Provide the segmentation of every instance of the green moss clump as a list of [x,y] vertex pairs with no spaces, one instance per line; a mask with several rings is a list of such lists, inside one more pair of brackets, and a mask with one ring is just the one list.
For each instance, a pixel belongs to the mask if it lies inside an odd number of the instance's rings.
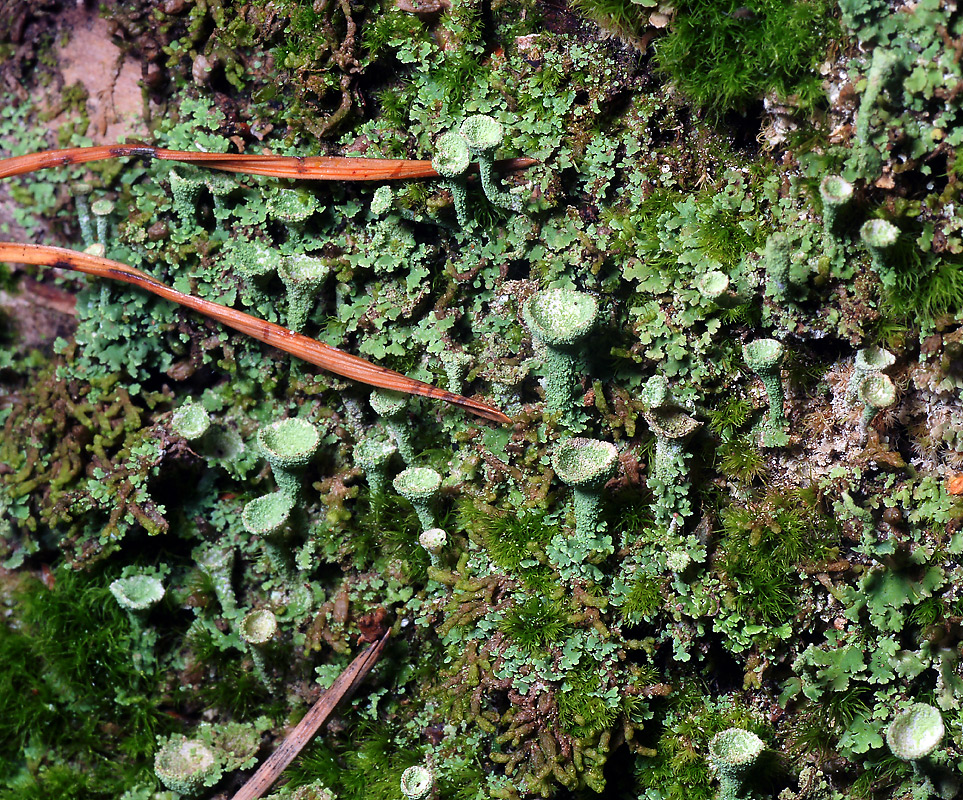
[[762,500],[743,507],[732,505],[722,513],[722,535],[716,558],[723,575],[736,588],[733,605],[740,615],[772,625],[777,625],[793,617],[799,611],[799,591],[798,568],[803,563],[813,563],[829,555],[838,535],[834,522],[819,512],[812,492],[799,490],[787,494],[771,493]]
[[838,34],[838,27],[831,18],[829,4],[821,0],[748,0],[740,5],[720,3],[715,0],[686,0],[677,6],[667,36],[657,44],[656,57],[660,68],[693,103],[717,115],[733,110],[742,110],[771,91],[784,98],[794,95],[800,108],[811,108],[823,94],[815,67],[824,59],[829,42]]
[[500,625],[502,632],[509,636],[528,652],[533,653],[544,649],[560,641],[569,629],[566,612],[560,603],[537,595],[532,595],[516,606],[505,616]]
[[493,563],[508,574],[519,577],[531,588],[543,591],[552,584],[554,573],[545,563],[545,549],[558,531],[557,526],[550,524],[543,513],[532,511],[520,514],[500,512],[496,509],[468,500],[459,505],[459,525],[484,546]]
[[153,752],[155,734],[170,730],[173,720],[162,712],[153,694],[157,678],[152,664],[135,662],[127,617],[110,594],[108,576],[87,576],[62,567],[52,574],[52,589],[35,580],[22,581],[14,595],[16,606],[0,626],[0,787],[20,773],[39,792],[70,786],[82,794],[57,796],[117,797],[137,781],[147,768],[146,756]]
[[657,7],[658,3],[653,0],[573,0],[572,6],[593,21],[605,32],[630,42],[637,43],[644,31],[648,14]]

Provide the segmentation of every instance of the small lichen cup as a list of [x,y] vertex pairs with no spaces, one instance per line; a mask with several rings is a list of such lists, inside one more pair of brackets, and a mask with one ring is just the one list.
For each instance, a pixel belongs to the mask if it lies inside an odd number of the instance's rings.
[[778,301],[785,300],[791,291],[791,245],[788,236],[781,232],[775,232],[768,238],[764,249],[763,260],[767,278],[766,294]]
[[900,230],[889,221],[881,219],[872,219],[864,223],[860,229],[860,236],[870,255],[871,264],[882,282],[884,286],[892,286],[895,278],[887,262],[887,254],[893,247],[899,239]]
[[408,396],[402,393],[388,390],[374,390],[369,397],[369,402],[372,408],[384,422],[385,427],[394,440],[398,451],[405,463],[410,466],[414,463],[415,457],[411,434],[405,418]]
[[708,301],[718,303],[723,296],[728,292],[730,284],[730,277],[725,273],[718,270],[711,270],[702,274],[695,280],[694,285],[695,289]]
[[225,264],[244,278],[252,287],[278,270],[282,257],[279,251],[260,240],[229,239],[222,249],[222,256]]
[[191,442],[199,440],[210,430],[211,420],[207,411],[198,403],[188,402],[174,411],[171,417],[171,427],[174,433]]
[[[663,399],[659,405],[651,407],[642,415],[657,438],[649,486],[654,491],[654,513],[656,523],[667,528],[677,519],[683,519],[688,506],[689,481],[685,445],[686,441],[703,424]],[[658,383],[654,377],[649,383]]]
[[369,211],[373,216],[378,217],[386,214],[392,209],[394,200],[393,191],[390,186],[384,185],[377,188],[374,193],[369,207]]
[[264,654],[264,648],[275,636],[278,629],[276,615],[268,609],[255,609],[245,614],[238,627],[238,634],[242,640],[248,644],[257,675],[263,684],[272,689],[274,685],[267,672]]
[[169,179],[173,201],[172,205],[175,213],[181,225],[186,228],[194,226],[198,196],[204,184],[203,176],[195,170],[183,167],[172,168],[169,174]]
[[470,152],[478,159],[480,180],[484,194],[493,204],[508,210],[517,211],[522,207],[518,198],[501,190],[496,184],[494,177],[494,154],[504,138],[504,127],[499,121],[489,115],[477,114],[465,119],[460,129],[460,133],[467,143]]
[[471,226],[467,211],[467,192],[463,176],[471,161],[471,154],[465,138],[458,131],[449,131],[437,138],[435,145],[435,151],[431,161],[433,168],[445,179],[444,183],[451,193],[459,225],[467,231]]
[[228,618],[234,618],[237,613],[236,599],[231,579],[235,560],[235,551],[232,545],[201,544],[192,551],[192,555],[199,568],[210,580],[216,596],[221,606],[223,615]]
[[115,202],[107,198],[101,198],[90,204],[90,210],[95,219],[98,243],[106,248],[108,244],[109,227],[109,218],[115,208]]
[[114,580],[109,586],[110,591],[118,603],[127,613],[135,633],[140,633],[147,613],[162,600],[165,594],[165,589],[162,583],[157,577],[148,575],[134,575]]
[[945,731],[942,715],[939,710],[933,706],[925,703],[915,703],[896,714],[886,731],[886,743],[893,755],[904,761],[917,761],[930,755],[941,744]]
[[959,789],[958,776],[937,765],[929,758],[941,744],[945,733],[945,728],[941,713],[936,707],[926,703],[915,703],[898,712],[887,728],[885,736],[886,744],[894,756],[911,764],[914,774],[922,783],[920,796],[956,797]]
[[664,375],[657,374],[650,377],[643,386],[638,398],[647,410],[660,409],[672,403],[671,391],[668,380]]
[[864,377],[859,387],[858,394],[859,399],[864,403],[864,409],[861,418],[859,428],[861,432],[865,433],[878,412],[895,404],[897,400],[897,394],[895,385],[889,377],[882,373],[873,373]]
[[859,388],[863,381],[868,375],[885,371],[894,364],[896,359],[894,354],[878,346],[871,346],[857,351],[854,360],[854,367],[852,375],[847,385],[846,400],[849,404],[855,401],[859,392]]
[[353,452],[355,461],[364,471],[369,487],[369,495],[372,502],[377,502],[383,498],[387,484],[387,468],[391,458],[399,450],[393,442],[369,436],[358,443]]
[[175,734],[168,739],[155,754],[154,765],[155,774],[167,788],[182,795],[191,796],[198,794],[204,787],[214,785],[221,776],[221,768],[219,760],[214,750],[202,741]]
[[230,472],[234,473],[245,450],[244,445],[238,434],[233,429],[214,424],[208,412],[198,403],[189,400],[183,405],[174,411],[170,420],[171,431],[189,441],[193,451],[208,461],[217,463]]
[[294,498],[290,493],[280,490],[251,500],[245,505],[241,517],[242,524],[248,532],[261,538],[268,556],[276,571],[287,580],[293,580],[295,573],[291,556],[285,544],[284,534],[294,507]]
[[286,226],[288,235],[288,243],[292,245],[299,245],[302,241],[306,222],[319,208],[316,197],[307,191],[302,189],[279,189],[276,193],[269,197],[266,204],[267,213],[272,218]]
[[575,519],[575,540],[580,544],[579,549],[584,559],[590,558],[598,537],[599,519],[602,491],[605,484],[615,474],[618,463],[618,451],[612,443],[588,438],[574,437],[561,442],[554,450],[551,460],[553,468],[560,479],[573,490],[573,507]]
[[424,531],[419,536],[419,543],[424,550],[428,553],[432,566],[437,567],[441,567],[441,554],[448,540],[447,532],[443,528],[433,527]]
[[439,492],[442,478],[436,470],[426,467],[413,467],[405,470],[395,477],[393,483],[395,490],[412,504],[421,524],[423,532],[435,527],[435,521],[432,505]]
[[331,270],[329,260],[305,255],[286,256],[281,261],[278,273],[286,287],[288,304],[287,321],[288,327],[295,332],[302,332],[313,309],[318,295]]
[[826,175],[820,183],[819,190],[823,208],[823,246],[827,256],[834,258],[838,250],[839,240],[834,231],[837,218],[839,213],[850,201],[854,192],[853,184],[838,175]]
[[554,288],[536,292],[523,304],[523,318],[534,339],[542,346],[545,366],[546,409],[550,414],[564,413],[570,404],[575,383],[578,360],[577,348],[595,325],[598,317],[598,303],[595,297],[586,293],[568,289]]
[[785,436],[786,421],[783,409],[784,396],[781,382],[780,367],[784,354],[783,345],[776,340],[766,338],[752,341],[743,346],[743,353],[746,363],[760,378],[766,390],[769,401],[769,412],[762,444],[769,446],[778,445]]
[[316,427],[306,420],[299,418],[288,418],[277,421],[259,429],[257,435],[257,440],[262,452],[270,465],[279,489],[292,497],[295,501],[301,497],[301,478],[300,471],[310,463],[320,443],[320,435]]
[[713,736],[709,746],[709,761],[719,778],[720,784],[719,800],[736,800],[742,796],[742,784],[750,770],[765,749],[765,744],[755,733],[739,728],[729,728]]
[[428,768],[421,765],[416,765],[406,769],[402,774],[400,782],[400,789],[406,800],[422,800],[430,793],[434,785],[434,773]]

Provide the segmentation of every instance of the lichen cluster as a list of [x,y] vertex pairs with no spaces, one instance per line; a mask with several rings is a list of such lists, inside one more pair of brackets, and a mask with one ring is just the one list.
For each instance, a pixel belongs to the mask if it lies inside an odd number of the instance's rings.
[[[168,149],[418,159],[434,163],[440,178],[387,184],[295,182],[138,161],[75,166],[4,181],[15,237],[101,251],[192,294],[235,307],[417,378],[498,405],[513,421],[501,427],[425,399],[377,391],[314,369],[130,286],[0,270],[0,602],[0,797],[154,797],[229,794],[366,643],[393,632],[381,661],[350,703],[290,768],[275,798],[729,798],[801,800],[957,796],[962,756],[963,520],[963,232],[958,161],[961,19],[948,0],[901,5],[879,0],[758,0],[726,10],[716,1],[584,0],[567,5],[531,0],[355,3],[174,0],[103,5],[129,58],[143,59],[150,141]],[[38,58],[0,43],[2,85],[34,87],[0,104],[2,155],[90,142],[82,115],[47,131],[56,92],[55,17],[41,11],[25,22]],[[14,310],[48,296],[76,297],[72,316],[57,328]],[[538,163],[506,171],[499,161],[526,155]]]

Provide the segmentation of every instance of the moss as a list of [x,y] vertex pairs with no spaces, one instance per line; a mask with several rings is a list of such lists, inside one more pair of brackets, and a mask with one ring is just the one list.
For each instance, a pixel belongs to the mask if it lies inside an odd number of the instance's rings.
[[544,550],[559,529],[547,521],[544,514],[534,511],[519,515],[501,512],[493,508],[486,508],[472,501],[459,504],[458,514],[460,526],[483,544],[494,564],[508,573],[520,577],[530,588],[543,590],[549,586],[552,579],[552,570],[539,560],[545,558]]
[[564,731],[580,737],[591,737],[609,728],[618,715],[618,707],[607,701],[602,692],[603,687],[601,679],[594,668],[587,667],[567,673],[564,687],[558,698],[559,723]]
[[762,500],[743,507],[733,505],[724,511],[722,517],[723,534],[716,555],[718,565],[725,577],[736,589],[731,601],[740,615],[757,619],[768,625],[776,625],[793,617],[799,609],[797,568],[801,565],[815,563],[830,553],[838,535],[834,523],[820,512],[811,491],[797,490],[788,494],[773,493],[766,495]]
[[252,719],[261,714],[274,714],[278,709],[272,709],[268,702],[268,692],[251,667],[250,662],[246,662],[238,651],[222,648],[211,632],[201,627],[194,627],[185,639],[185,656],[187,660],[189,674],[200,666],[208,672],[209,678],[194,684],[186,683],[178,689],[178,701],[188,707],[196,706],[218,710],[240,720]]
[[717,699],[703,693],[694,681],[671,698],[662,718],[663,729],[658,739],[655,755],[639,758],[636,763],[636,775],[641,786],[659,790],[668,800],[682,800],[686,798],[708,800],[714,796],[713,776],[706,758],[709,743],[713,736],[730,727],[742,727],[762,736],[766,735],[765,727],[754,717],[751,711],[733,698]]
[[742,110],[771,91],[784,98],[794,95],[797,105],[811,109],[821,97],[822,91],[816,67],[823,60],[829,40],[838,35],[838,29],[828,12],[828,4],[819,0],[752,0],[741,5],[716,3],[711,0],[688,0],[677,6],[667,36],[657,45],[656,56],[660,68],[693,103],[718,116],[732,110]]
[[662,582],[640,571],[633,578],[622,607],[625,619],[631,624],[637,624],[655,614],[661,607],[665,591],[665,587]]
[[499,625],[502,632],[514,639],[521,647],[531,653],[542,650],[561,641],[570,627],[567,620],[568,613],[560,603],[533,594],[517,604],[510,610]]
[[949,315],[955,315],[963,311],[963,270],[957,261],[946,259],[921,261],[911,257],[905,265],[899,268],[893,285],[887,294],[888,304],[898,319],[933,321]]
[[717,464],[721,473],[742,483],[748,485],[759,479],[765,480],[769,473],[765,458],[756,445],[752,436],[741,436],[722,443],[716,451]]
[[[63,567],[52,574],[53,589],[37,581],[24,581],[15,593],[15,614],[0,627],[0,772],[0,780],[9,780],[26,764],[24,752],[44,753],[30,768],[35,791],[63,785],[86,786],[96,797],[124,789],[143,768],[143,757],[153,751],[155,734],[171,729],[172,720],[159,710],[155,693],[158,676],[147,669],[148,663],[135,664],[126,616],[110,595],[109,576],[85,576]],[[105,768],[109,764],[117,778],[110,779]]]
[[[359,475],[372,465],[394,479],[402,459],[372,460],[355,444],[386,439],[385,425],[350,381],[320,374],[128,287],[87,282],[77,292],[77,334],[52,363],[15,340],[0,358],[0,550],[5,584],[68,552],[81,580],[106,585],[150,551],[167,561],[166,599],[145,622],[158,667],[113,673],[106,691],[95,663],[72,669],[53,648],[51,633],[11,603],[0,634],[1,690],[25,706],[2,723],[0,796],[149,796],[155,733],[196,737],[202,715],[218,727],[267,714],[255,727],[277,737],[371,636],[390,623],[395,631],[379,666],[292,771],[285,794],[320,780],[345,797],[396,797],[403,768],[424,762],[438,773],[438,798],[611,796],[710,797],[716,787],[705,758],[713,733],[732,727],[754,731],[786,760],[780,786],[756,786],[758,796],[776,796],[802,768],[832,755],[824,794],[918,795],[908,768],[880,755],[885,717],[900,699],[945,703],[958,688],[949,655],[934,655],[959,616],[957,502],[944,485],[961,458],[956,449],[960,290],[953,276],[963,244],[958,214],[961,128],[952,102],[960,24],[939,0],[920,0],[912,14],[886,14],[886,3],[846,0],[841,11],[853,45],[842,49],[826,2],[729,4],[590,1],[456,0],[430,17],[404,11],[403,3],[206,1],[166,13],[143,2],[111,6],[122,39],[168,63],[150,106],[167,103],[151,139],[168,148],[429,159],[442,133],[493,121],[504,130],[499,155],[537,159],[529,170],[463,173],[470,231],[451,225],[450,194],[432,179],[380,187],[237,177],[183,184],[157,159],[8,179],[25,238],[78,246],[78,180],[114,204],[104,244],[119,258],[184,290],[278,322],[286,319],[281,258],[318,258],[331,272],[303,313],[304,331],[381,364],[503,405],[514,424],[491,428],[425,399],[403,408],[412,464],[443,475],[439,508],[447,543],[431,567],[411,505]],[[257,431],[279,418],[309,419],[318,426],[318,453],[305,470],[290,540],[278,543],[313,596],[293,596],[262,556],[262,544],[243,527],[242,508],[276,483],[253,446]],[[598,304],[597,326],[562,392],[571,419],[543,413],[534,338],[523,322],[525,301],[543,291],[576,292]],[[591,563],[568,546],[571,494],[556,481],[551,457],[569,432],[615,444],[620,468],[608,482]],[[850,419],[832,413],[853,351],[884,340],[898,357],[890,376],[905,400],[885,432],[861,450]],[[764,337],[786,344],[783,406],[793,435],[778,452],[760,450],[753,428],[766,404],[741,348]],[[189,397],[246,448],[229,470],[170,429],[170,413]],[[701,434],[673,453],[639,422],[654,375]],[[44,146],[30,90],[0,105],[0,147],[15,156]],[[266,664],[279,696],[260,685],[235,623],[248,608],[271,609],[279,623]],[[872,258],[857,234],[867,217],[891,220],[901,235]],[[579,19],[591,15],[626,41],[651,36],[662,71]],[[510,216],[479,196],[494,181],[525,202]],[[762,729],[751,712],[782,701],[779,737]],[[295,199],[306,219],[280,220],[270,198]],[[97,618],[109,632],[135,651],[127,621]],[[844,91],[817,101],[816,65]],[[17,309],[57,295],[39,278]],[[200,574],[195,558],[217,550],[220,573]],[[464,354],[467,371],[444,374],[448,353]],[[2,279],[10,295],[25,271],[18,266]],[[887,71],[859,53],[891,53]],[[78,721],[78,737],[68,740],[58,720]],[[29,18],[25,38],[57,14]],[[759,147],[753,125],[766,100]],[[879,167],[870,185],[853,171]],[[112,663],[112,643],[92,640]],[[635,759],[638,785],[621,769]],[[821,483],[803,489],[811,466]]]
[[638,41],[644,30],[650,9],[643,8],[647,5],[654,7],[655,3],[637,3],[630,0],[575,0],[573,7],[597,24],[607,33],[631,42]]
[[287,771],[289,787],[294,788],[318,781],[328,786],[338,786],[338,797],[347,800],[361,800],[368,797],[377,800],[396,800],[400,793],[399,789],[401,776],[405,769],[422,761],[418,748],[398,746],[388,730],[367,724],[362,724],[354,729],[352,736],[335,746],[319,741],[307,747],[294,766]]

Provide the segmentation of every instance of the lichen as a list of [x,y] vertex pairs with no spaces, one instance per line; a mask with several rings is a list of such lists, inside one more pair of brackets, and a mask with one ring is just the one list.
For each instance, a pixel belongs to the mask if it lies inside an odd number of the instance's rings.
[[[199,781],[230,792],[342,671],[361,645],[392,629],[381,663],[286,774],[276,797],[396,800],[404,785],[440,798],[525,800],[595,794],[672,800],[715,796],[813,798],[948,795],[962,751],[960,658],[963,430],[963,226],[960,222],[959,14],[942,0],[896,9],[881,0],[843,0],[838,23],[825,2],[600,2],[274,3],[106,3],[129,59],[141,59],[151,144],[195,151],[434,160],[442,178],[378,183],[286,181],[131,159],[6,178],[13,238],[102,251],[182,290],[253,314],[414,377],[501,406],[513,424],[493,426],[427,399],[377,393],[312,368],[127,285],[3,269],[0,437],[0,796],[151,797],[171,743],[218,765]],[[16,156],[58,143],[82,146],[88,99],[72,89],[59,134],[43,128],[43,83],[57,71],[49,52],[26,53],[67,17],[37,7],[13,52],[1,46],[0,149]],[[109,593],[140,575],[164,585],[163,599],[129,619]],[[944,727],[934,752],[901,761],[903,730],[935,712]],[[68,306],[75,310],[49,337],[37,305]],[[265,637],[248,623],[273,620]]]

